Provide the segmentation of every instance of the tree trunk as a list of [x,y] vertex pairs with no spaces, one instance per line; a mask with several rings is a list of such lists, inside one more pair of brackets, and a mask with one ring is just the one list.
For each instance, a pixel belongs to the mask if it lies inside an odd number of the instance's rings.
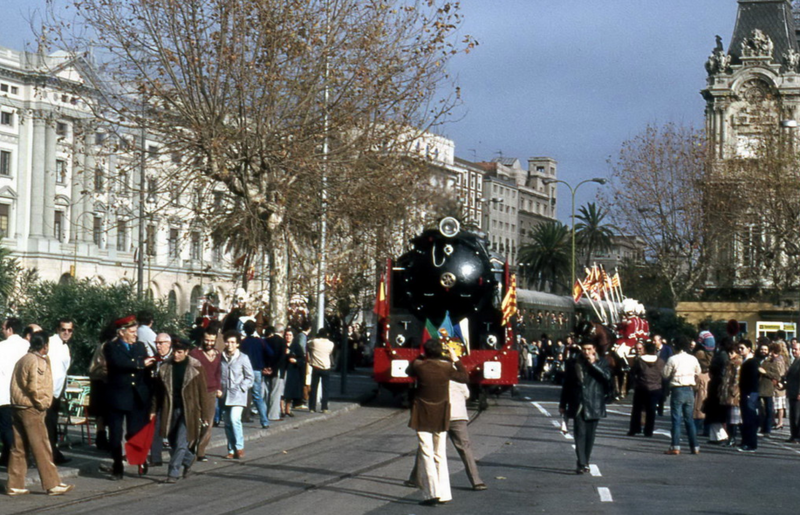
[[269,247],[270,269],[270,284],[269,299],[270,319],[273,325],[282,324],[286,325],[287,321],[288,298],[289,292],[288,267],[288,249],[287,238],[284,230],[278,230],[271,239],[271,243]]

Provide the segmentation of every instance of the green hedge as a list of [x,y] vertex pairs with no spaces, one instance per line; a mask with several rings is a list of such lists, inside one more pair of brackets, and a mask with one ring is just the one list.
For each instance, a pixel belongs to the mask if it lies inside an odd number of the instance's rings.
[[88,279],[63,283],[47,282],[38,282],[27,287],[27,297],[17,311],[24,324],[36,323],[49,333],[53,332],[59,319],[63,317],[70,317],[75,321],[76,329],[70,344],[72,358],[71,375],[85,375],[101,331],[109,322],[145,309],[150,310],[155,318],[153,328],[159,332],[166,332],[183,336],[185,327],[179,317],[168,309],[166,300],[137,299],[136,293],[130,285],[123,284],[111,285],[102,285]]

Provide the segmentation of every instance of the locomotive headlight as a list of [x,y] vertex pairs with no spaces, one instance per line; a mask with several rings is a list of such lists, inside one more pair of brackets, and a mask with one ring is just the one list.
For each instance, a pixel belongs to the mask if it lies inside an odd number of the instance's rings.
[[475,271],[475,267],[473,264],[469,263],[464,263],[460,268],[460,272],[462,276],[466,279],[468,279],[472,277],[472,276]]
[[442,235],[448,238],[455,237],[459,233],[460,229],[460,224],[455,218],[451,217],[446,217],[441,220],[439,226],[439,230]]

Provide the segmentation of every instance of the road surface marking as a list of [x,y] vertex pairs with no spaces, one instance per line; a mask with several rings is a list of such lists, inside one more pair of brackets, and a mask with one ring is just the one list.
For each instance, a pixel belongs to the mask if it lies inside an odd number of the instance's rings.
[[551,414],[543,407],[537,402],[531,402],[532,405],[538,409],[541,413],[547,417],[551,417]]
[[607,408],[607,412],[610,413],[625,416],[630,416],[630,412],[624,412],[616,410],[608,409]]
[[552,423],[554,427],[560,428],[561,424],[560,422],[554,419],[550,421]]
[[654,434],[662,435],[664,436],[671,437],[671,432],[664,430],[660,429],[654,431]]
[[524,397],[525,400],[530,401],[531,399],[532,398],[525,396],[527,397]]
[[[800,451],[791,447],[778,442],[773,441],[769,442],[772,443],[776,446],[782,449],[791,451],[792,452],[800,454]],[[764,440],[767,440],[765,439],[761,441],[763,446],[764,444]]]
[[601,477],[602,475],[598,467],[594,464],[590,464],[589,466],[591,475],[595,477]]
[[571,445],[572,449],[574,450],[576,449],[576,445],[572,444],[574,445]]
[[613,499],[610,491],[609,488],[605,487],[599,487],[598,492],[600,496],[600,501],[603,502],[613,502]]

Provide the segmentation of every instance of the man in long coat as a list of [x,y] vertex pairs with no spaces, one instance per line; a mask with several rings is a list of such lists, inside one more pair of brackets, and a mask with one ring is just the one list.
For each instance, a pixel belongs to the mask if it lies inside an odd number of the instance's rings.
[[417,431],[419,451],[422,467],[420,480],[425,498],[421,504],[432,506],[441,503],[449,502],[452,498],[450,487],[446,453],[446,437],[450,422],[449,381],[467,383],[468,374],[453,350],[448,348],[449,360],[443,357],[443,346],[439,339],[430,339],[424,345],[425,356],[417,359],[408,367],[407,374],[417,378],[417,389],[412,408],[409,426]]
[[157,394],[153,414],[160,408],[161,416],[160,436],[168,438],[170,445],[170,459],[166,483],[175,483],[179,478],[183,467],[182,477],[187,477],[195,458],[193,451],[204,429],[212,422],[204,418],[204,408],[206,393],[206,375],[200,362],[189,355],[189,345],[175,338],[172,345],[172,354],[162,365],[158,373]]

